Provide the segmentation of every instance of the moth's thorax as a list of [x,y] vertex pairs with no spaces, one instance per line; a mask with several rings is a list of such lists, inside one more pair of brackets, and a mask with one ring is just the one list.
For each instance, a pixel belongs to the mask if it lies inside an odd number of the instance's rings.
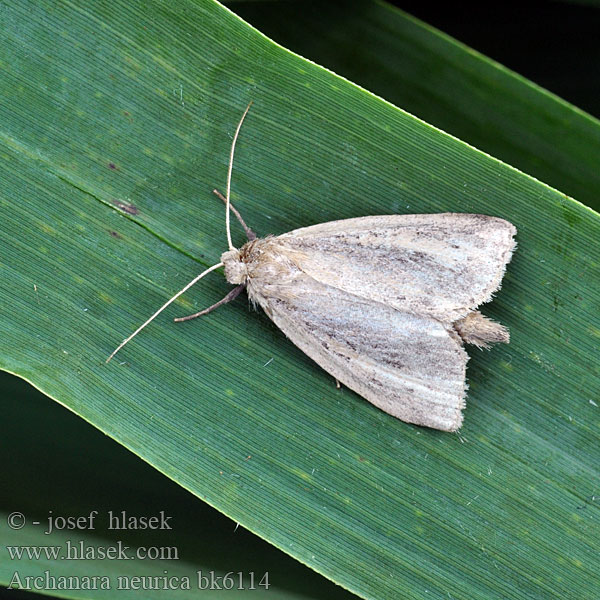
[[265,238],[252,240],[243,245],[239,250],[235,249],[222,253],[221,260],[224,264],[226,280],[230,283],[236,285],[254,282],[267,284],[273,282],[283,283],[288,279],[293,277],[294,272],[298,270],[293,261],[292,254],[282,245],[277,237],[270,236]]
[[221,257],[221,262],[224,262],[225,275],[228,282],[235,285],[243,284],[247,284],[248,280],[252,278],[252,274],[258,264],[264,256],[266,250],[265,246],[269,246],[270,237],[265,239],[257,239],[249,241],[240,248],[224,252]]

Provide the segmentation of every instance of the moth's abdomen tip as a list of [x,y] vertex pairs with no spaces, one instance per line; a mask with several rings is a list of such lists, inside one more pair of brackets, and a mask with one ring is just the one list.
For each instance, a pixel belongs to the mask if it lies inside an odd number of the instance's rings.
[[509,343],[510,339],[510,335],[508,329],[502,325],[487,318],[478,311],[473,311],[463,318],[453,323],[455,331],[460,335],[464,343],[471,344],[481,348],[487,348],[494,343]]

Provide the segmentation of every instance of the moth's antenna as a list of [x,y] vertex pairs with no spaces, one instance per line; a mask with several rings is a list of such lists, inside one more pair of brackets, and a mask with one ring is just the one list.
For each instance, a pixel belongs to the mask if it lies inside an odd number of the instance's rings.
[[[244,229],[246,234],[249,241],[255,240],[257,237],[255,233],[247,226],[241,215],[230,201],[229,205],[231,210],[234,214]],[[214,189],[213,193],[225,203],[223,204],[227,204],[227,200],[218,190]]]
[[114,357],[116,353],[162,312],[166,308],[181,295],[207,274],[224,265],[221,262],[215,265],[214,265],[207,269],[191,281],[183,288],[171,298],[147,320],[132,334],[121,343],[110,355],[105,362],[107,363]]
[[232,243],[230,228],[230,198],[231,182],[234,152],[237,139],[243,122],[253,102],[251,101],[248,105],[243,114],[237,127],[233,140],[231,149],[227,180],[226,199],[226,224],[227,238],[229,250],[236,250]]

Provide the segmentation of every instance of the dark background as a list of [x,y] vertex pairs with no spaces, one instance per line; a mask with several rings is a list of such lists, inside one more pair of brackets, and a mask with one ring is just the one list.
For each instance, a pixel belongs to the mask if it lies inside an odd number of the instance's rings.
[[483,3],[479,2],[439,3],[411,1],[394,1],[394,5],[433,26],[558,95],[600,119],[600,4],[551,1],[512,3]]

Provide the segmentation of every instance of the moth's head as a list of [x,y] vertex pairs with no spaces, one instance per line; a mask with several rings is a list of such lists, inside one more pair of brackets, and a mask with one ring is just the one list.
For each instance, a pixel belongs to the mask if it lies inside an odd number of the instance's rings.
[[247,265],[242,260],[242,255],[241,251],[237,249],[233,249],[223,253],[221,257],[221,262],[224,264],[225,276],[228,282],[232,284],[237,285],[245,283],[247,279]]

